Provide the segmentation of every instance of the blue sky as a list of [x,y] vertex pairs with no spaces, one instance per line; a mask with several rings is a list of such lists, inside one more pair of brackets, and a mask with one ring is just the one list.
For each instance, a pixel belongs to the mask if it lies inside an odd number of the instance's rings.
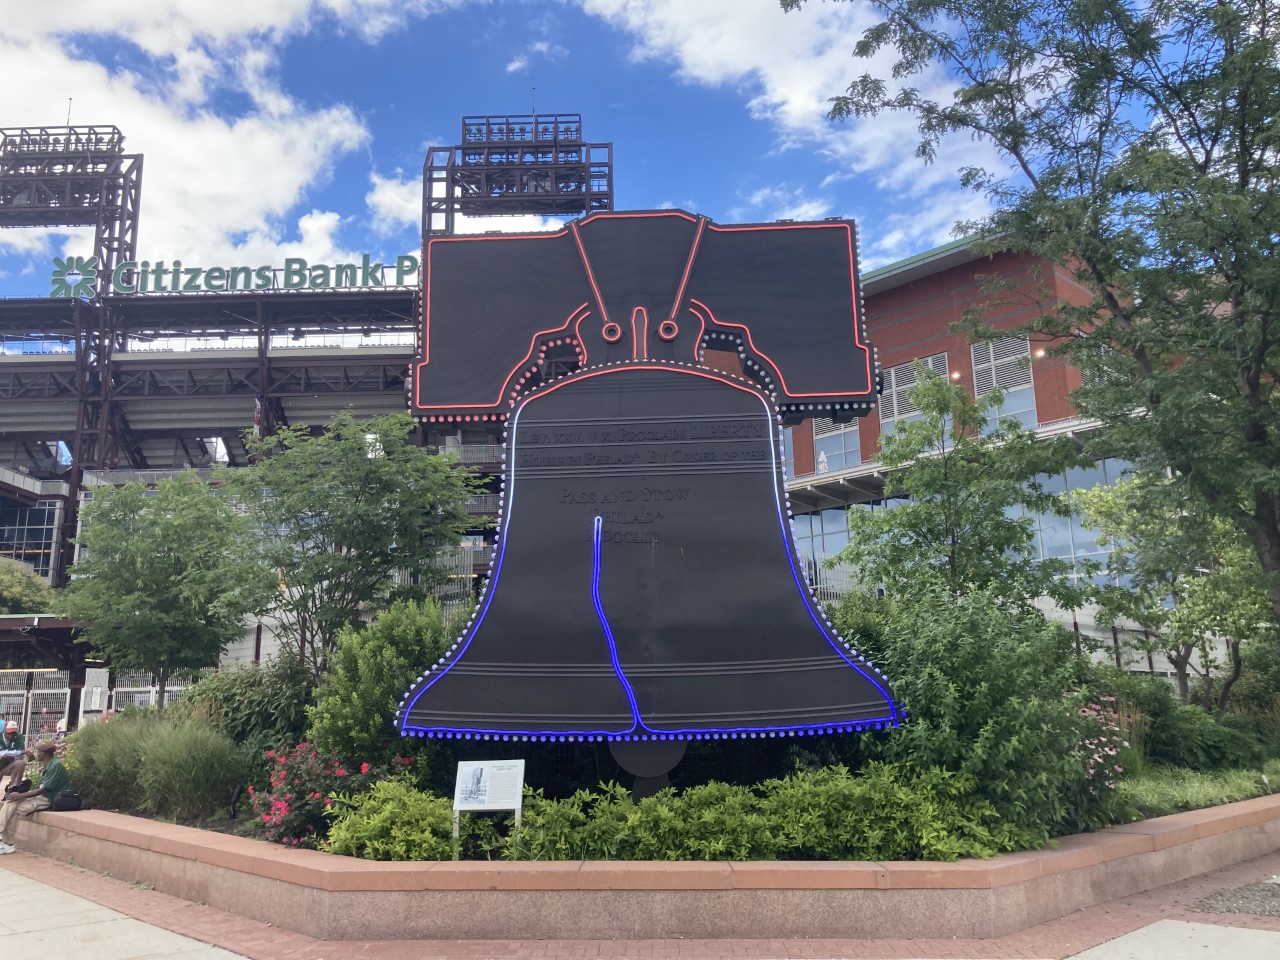
[[[70,104],[72,124],[113,123],[124,131],[130,151],[145,154],[139,257],[212,265],[281,263],[289,255],[327,263],[368,252],[380,258],[417,250],[422,161],[428,145],[456,143],[463,114],[528,113],[535,97],[539,111],[581,113],[589,140],[613,143],[617,209],[681,206],[724,223],[843,216],[860,221],[864,270],[947,242],[954,222],[985,213],[984,201],[957,186],[961,166],[993,162],[984,147],[961,139],[948,144],[931,167],[914,159],[914,129],[906,116],[832,125],[825,119],[826,101],[863,68],[888,77],[889,60],[860,63],[849,52],[871,15],[864,4],[812,0],[800,13],[782,14],[776,0],[102,0],[61,0],[56,6],[7,0],[18,12],[0,19],[0,127],[63,124]],[[0,296],[46,296],[52,256],[90,252],[86,234],[29,229],[0,231]],[[530,217],[466,223],[465,230],[546,228]],[[949,88],[947,77],[929,76],[925,83]]]

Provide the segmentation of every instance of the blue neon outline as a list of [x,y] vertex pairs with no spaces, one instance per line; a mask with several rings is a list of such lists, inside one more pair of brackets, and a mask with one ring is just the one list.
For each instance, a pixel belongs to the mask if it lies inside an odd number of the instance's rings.
[[600,601],[599,588],[601,566],[602,516],[595,516],[593,524],[593,564],[592,597],[597,614],[609,646],[610,657],[616,674],[624,689],[631,706],[633,715],[633,725],[629,733],[639,729],[654,732],[643,723],[634,693],[618,658],[615,640]]
[[[731,739],[792,733],[796,731],[816,733],[845,732],[899,725],[900,711],[884,687],[844,652],[815,610],[797,570],[785,520],[778,482],[779,471],[773,413],[765,396],[747,385],[734,383],[710,368],[700,369],[645,359],[639,362],[623,362],[566,377],[542,391],[531,394],[522,401],[509,421],[509,466],[500,551],[487,585],[483,607],[476,615],[469,634],[446,664],[425,682],[400,709],[398,722],[401,734],[447,738],[526,738],[562,740],[597,737],[607,740],[687,739]],[[408,715],[422,694],[458,662],[476,635],[492,601],[501,570],[513,509],[516,474],[516,440],[519,417],[528,403],[576,380],[630,370],[652,370],[691,374],[715,380],[745,392],[759,401],[765,409],[775,503],[783,547],[799,594],[815,625],[835,652],[879,691],[891,713],[886,717],[762,727],[709,728],[701,727],[656,731],[642,724],[634,697],[618,663],[613,638],[598,601],[599,539],[595,541],[596,557],[593,588],[599,618],[604,626],[615,666],[632,703],[635,721],[646,734],[635,734],[636,726],[624,731],[578,730],[516,731],[493,728],[407,726]]]

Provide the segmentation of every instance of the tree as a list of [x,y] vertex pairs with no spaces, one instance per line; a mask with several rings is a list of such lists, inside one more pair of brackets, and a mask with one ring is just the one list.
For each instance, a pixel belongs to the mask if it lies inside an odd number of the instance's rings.
[[228,643],[243,634],[245,617],[266,605],[275,583],[270,570],[259,561],[257,532],[220,491],[207,486],[193,471],[160,481],[152,491],[135,482],[113,490],[98,490],[81,512],[80,557],[71,569],[72,581],[59,597],[58,612],[81,620],[83,640],[118,668],[147,670],[156,677],[159,693],[156,713],[163,714],[167,682],[175,672],[213,666]]
[[424,596],[439,575],[435,559],[442,548],[456,544],[469,524],[463,503],[470,491],[470,475],[411,442],[412,421],[407,412],[361,421],[347,411],[334,417],[321,435],[312,437],[305,426],[289,427],[270,437],[246,436],[246,445],[257,462],[227,475],[239,498],[261,529],[272,532],[263,553],[279,574],[279,591],[275,606],[281,636],[292,639],[319,683],[340,631],[401,597]]
[[325,683],[320,689],[316,705],[310,709],[310,740],[322,749],[376,763],[389,763],[401,751],[395,724],[397,706],[424,665],[437,662],[447,651],[452,638],[447,630],[439,604],[429,598],[422,602],[402,601],[383,611],[368,628],[345,627],[339,634]]
[[909,394],[921,416],[882,436],[881,462],[889,472],[885,493],[906,498],[890,509],[852,509],[849,516],[850,542],[834,563],[849,563],[870,583],[880,582],[891,597],[910,596],[927,584],[941,583],[954,596],[974,589],[987,590],[1022,604],[1047,595],[1067,609],[1078,605],[1082,594],[1070,581],[1071,565],[1056,557],[1033,562],[1033,527],[1028,512],[1070,516],[1070,505],[1064,497],[1046,491],[1044,480],[1082,462],[1078,449],[1066,436],[1042,441],[1011,418],[990,426],[987,416],[1003,399],[997,390],[975,402],[963,386],[951,384],[916,363],[917,387]]
[[[978,5],[950,0],[866,0],[881,18],[853,47],[860,58],[891,48],[898,54],[890,79],[864,74],[833,100],[833,119],[905,110],[917,119],[920,156],[931,160],[948,134],[970,135],[996,147],[1006,163],[1002,169],[967,169],[962,182],[990,197],[996,212],[978,225],[993,245],[1036,254],[1071,274],[1083,294],[1071,304],[1052,301],[1031,328],[1060,339],[1062,349],[1086,375],[1075,401],[1082,413],[1103,423],[1101,451],[1128,458],[1153,475],[1169,471],[1190,496],[1232,522],[1246,537],[1266,574],[1273,618],[1280,622],[1280,324],[1280,275],[1275,254],[1280,216],[1276,127],[1280,111],[1280,7],[1275,0],[1157,0],[996,0]],[[933,69],[940,66],[954,80],[950,95],[936,96]],[[780,0],[787,10],[804,0]]]
[[28,570],[22,563],[6,558],[0,558],[0,614],[38,614],[48,612],[54,600],[54,591],[42,578]]
[[[1072,495],[1090,525],[1100,531],[1099,543],[1113,547],[1110,570],[1123,584],[1103,588],[1098,595],[1101,623],[1127,619],[1143,627],[1174,668],[1181,701],[1189,700],[1191,673],[1198,675],[1203,708],[1221,713],[1243,669],[1242,644],[1275,638],[1265,580],[1254,552],[1237,527],[1188,497],[1185,487],[1164,479],[1138,478]],[[1227,672],[1219,674],[1215,648],[1220,642],[1227,654]]]

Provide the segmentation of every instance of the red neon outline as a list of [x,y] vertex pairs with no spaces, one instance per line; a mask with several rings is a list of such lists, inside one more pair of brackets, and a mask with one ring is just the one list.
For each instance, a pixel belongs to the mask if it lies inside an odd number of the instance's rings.
[[[609,343],[616,343],[622,338],[622,328],[616,322],[608,321],[602,325],[601,335],[604,340]],[[611,336],[610,330],[614,331]]]
[[[742,324],[719,320],[707,305],[691,297],[690,302],[705,310],[711,322],[718,326],[740,328],[744,333],[752,351],[769,365],[781,385],[782,391],[787,397],[825,397],[864,396],[873,392],[875,387],[874,378],[870,380],[867,390],[855,392],[827,392],[793,393],[788,389],[783,375],[775,362],[755,345],[748,327]],[[866,351],[868,368],[870,368],[870,352],[860,344],[857,345]]]
[[[536,332],[524,359],[513,368],[504,381],[496,401],[491,404],[424,404],[421,397],[421,369],[430,363],[430,295],[432,266],[431,245],[437,243],[524,239],[553,239],[572,234],[591,288],[603,317],[608,323],[608,315],[581,238],[579,227],[596,219],[652,218],[674,216],[696,223],[698,227],[672,311],[673,322],[687,285],[705,227],[720,232],[837,228],[846,230],[850,264],[851,296],[855,346],[864,352],[869,389],[858,392],[824,393],[792,393],[787,387],[781,371],[772,359],[757,348],[746,325],[718,320],[709,306],[693,298],[689,300],[706,310],[707,317],[690,307],[690,312],[699,319],[702,329],[694,342],[693,359],[697,363],[699,346],[709,318],[714,325],[742,329],[753,352],[771,367],[787,397],[865,397],[875,391],[871,350],[861,339],[861,319],[852,225],[846,222],[830,223],[736,225],[720,226],[703,217],[676,210],[620,213],[610,212],[592,213],[580,221],[571,222],[566,229],[550,233],[507,234],[495,236],[440,237],[429,240],[424,251],[425,268],[423,360],[414,365],[415,408],[419,410],[476,409],[500,407],[512,379],[531,359],[539,337],[568,329],[571,324],[582,348],[582,365],[587,366],[587,347],[578,330],[591,311],[573,319],[590,304],[585,302],[575,309],[561,326]],[[632,351],[638,360],[639,342]],[[647,360],[647,341],[644,345]]]
[[420,409],[442,410],[447,409],[478,409],[500,406],[512,380],[531,360],[541,337],[566,330],[582,310],[587,312],[577,319],[579,323],[589,315],[588,304],[585,302],[576,308],[560,326],[535,332],[531,337],[529,349],[523,359],[514,366],[505,378],[499,391],[497,400],[490,404],[424,404],[420,394],[422,382],[420,370],[430,362],[425,360],[415,366],[414,384],[416,407]]
[[594,212],[574,223],[586,224],[598,218],[609,219],[614,218],[618,219],[631,218],[647,218],[671,216],[679,217],[693,222],[697,221],[698,217],[681,210],[672,209],[668,210],[640,211],[615,212],[611,211],[600,211]]
[[700,352],[702,345],[702,339],[706,330],[706,319],[694,309],[689,308],[689,313],[695,317],[699,323],[699,332],[693,339],[693,359],[695,363],[701,363]]
[[688,257],[684,273],[670,312],[670,319],[674,321],[678,313],[680,305],[684,295],[688,280],[700,243],[704,228],[708,221],[706,217],[698,217],[698,226]]
[[[520,403],[521,407],[563,387],[578,381],[604,375],[612,375],[628,371],[639,370],[669,372],[698,376],[718,381],[746,393],[763,401],[767,409],[772,409],[768,397],[764,392],[753,385],[729,379],[725,376],[711,371],[657,363],[626,363],[628,364],[607,367],[569,376],[525,397]],[[766,427],[766,435],[772,447],[773,441]]]
[[[631,322],[633,337],[633,359],[649,359],[647,338],[648,330],[648,317],[646,309],[641,306],[636,306],[632,312]],[[637,320],[642,322],[637,326]]]
[[431,260],[431,248],[433,244],[441,243],[510,240],[515,239],[537,239],[561,237],[570,232],[566,229],[554,233],[514,234],[495,236],[441,237],[429,240],[424,251],[424,273],[425,277],[423,307],[424,330],[423,349],[423,360],[418,366],[423,366],[430,362]]
[[[657,334],[659,338],[667,342],[674,341],[679,334],[679,327],[674,319],[666,319],[659,324]],[[667,334],[663,331],[669,328],[671,332]]]
[[757,349],[751,339],[750,332],[744,324],[723,323],[716,319],[709,307],[690,297],[691,302],[699,302],[707,311],[713,323],[742,328],[746,332],[748,341],[756,354],[767,361],[778,376],[784,393],[789,397],[866,396],[875,392],[875,380],[870,348],[861,339],[862,316],[861,318],[852,225],[846,221],[827,223],[773,224],[719,226],[713,223],[710,229],[723,233],[746,231],[793,230],[802,229],[842,229],[846,232],[849,257],[849,269],[854,340],[856,348],[863,351],[866,365],[868,387],[865,391],[833,393],[827,392],[803,393],[793,393],[787,389],[780,370],[771,358]]
[[581,325],[592,314],[589,310],[581,316],[574,325],[574,335],[581,350],[580,366],[584,367],[588,365],[588,351],[586,343],[581,334]]
[[570,222],[570,230],[578,249],[581,261],[602,316],[606,324],[610,321],[604,301],[601,295],[582,241],[580,235],[577,222]]

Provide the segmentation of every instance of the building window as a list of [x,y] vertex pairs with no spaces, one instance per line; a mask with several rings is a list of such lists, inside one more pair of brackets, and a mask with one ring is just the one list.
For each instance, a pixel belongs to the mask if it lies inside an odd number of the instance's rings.
[[971,344],[975,395],[980,399],[998,387],[1003,393],[1003,401],[993,412],[984,432],[994,431],[1000,420],[1008,418],[1017,419],[1025,428],[1034,429],[1038,424],[1030,363],[1029,342],[1024,336]]
[[[882,434],[893,431],[897,424],[919,418],[921,413],[907,394],[917,386],[917,378],[912,363],[905,363],[883,370],[883,387],[879,405]],[[921,359],[926,368],[945,379],[948,375],[947,353],[942,353]]]
[[828,418],[816,417],[812,421],[813,425],[815,468],[817,474],[836,472],[855,467],[861,463],[860,444],[857,420],[847,424],[837,423]]
[[36,574],[48,579],[54,574],[57,560],[57,545],[62,512],[60,500],[41,500],[32,508],[6,499],[0,501],[0,557],[10,558],[30,565]]
[[784,427],[782,437],[782,446],[784,474],[787,478],[793,478],[796,476],[793,434],[793,427]]

